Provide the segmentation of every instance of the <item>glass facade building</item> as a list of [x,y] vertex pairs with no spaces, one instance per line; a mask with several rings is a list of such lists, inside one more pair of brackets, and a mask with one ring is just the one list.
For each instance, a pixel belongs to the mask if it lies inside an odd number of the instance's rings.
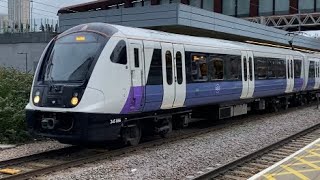
[[[279,15],[296,14],[300,11],[302,13],[310,13],[320,11],[320,0],[125,0],[127,1],[119,0],[110,1],[106,0],[99,0],[91,3],[81,4],[69,8],[73,9],[78,12],[92,10],[99,8],[100,9],[118,8],[122,8],[154,5],[176,3],[181,3],[206,10],[224,14],[226,15],[238,17],[247,17],[262,16]],[[73,12],[68,9],[64,11],[62,8],[61,12],[66,13]],[[114,6],[116,2],[118,5]]]
[[201,8],[206,10],[218,12],[222,13],[226,15],[240,17],[261,16],[280,15],[299,13],[298,12],[299,9],[301,13],[310,13],[320,11],[320,0],[190,0],[190,2],[186,1],[189,5]]
[[[310,12],[314,12],[315,3],[316,3],[314,0],[302,0],[304,1],[299,1],[299,8],[302,13],[307,12],[307,13]],[[318,4],[319,2],[320,4],[319,0],[316,1],[319,1]]]

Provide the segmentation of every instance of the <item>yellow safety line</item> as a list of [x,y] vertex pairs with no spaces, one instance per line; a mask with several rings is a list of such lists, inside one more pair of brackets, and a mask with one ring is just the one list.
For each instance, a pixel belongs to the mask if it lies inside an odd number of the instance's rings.
[[[316,149],[312,148],[314,149],[305,150],[305,152],[309,152],[299,157],[303,158],[308,157],[313,157],[318,156],[314,154],[312,155],[311,156],[310,152],[318,151],[319,150],[320,152],[320,148],[318,149]],[[320,154],[319,155],[320,157]]]
[[[304,163],[299,162],[297,163],[290,164],[290,166],[295,166],[304,165]],[[319,161],[309,161],[309,162],[314,164],[319,163],[320,163],[320,159]]]
[[303,180],[308,180],[310,179],[299,172],[293,169],[286,165],[281,165],[282,168],[290,172],[296,176]]
[[319,157],[320,154],[318,152],[319,155],[312,154],[314,155],[310,154],[306,156],[301,156],[304,158],[310,158]]
[[[313,149],[306,150],[304,151],[309,153],[299,157],[296,157],[294,158],[300,161],[300,163],[296,163],[284,165],[280,165],[286,172],[273,173],[269,174],[267,173],[262,176],[269,180],[276,180],[275,176],[287,175],[292,174],[298,177],[303,180],[308,180],[310,179],[303,174],[301,173],[309,172],[320,171],[320,166],[316,165],[316,163],[320,163],[320,161],[308,161],[302,158],[311,157],[320,157],[320,152],[313,152],[316,151],[320,151],[320,148],[311,148]],[[298,165],[307,165],[313,168],[314,169],[296,170],[290,167],[291,166],[296,166]],[[320,144],[314,144],[314,146],[320,147]]]
[[309,166],[315,169],[320,170],[320,167],[312,163],[310,163],[310,162],[298,157],[296,157],[294,158]]
[[[271,175],[275,176],[288,175],[293,173],[290,172],[281,172],[277,173],[273,173],[269,175]],[[298,172],[303,173],[310,172],[319,171],[315,169],[308,169],[306,170],[301,170]]]
[[320,154],[312,151],[312,150],[307,151],[311,154],[313,154],[315,156],[320,157]]
[[267,174],[263,175],[267,180],[276,180],[273,176],[272,174]]

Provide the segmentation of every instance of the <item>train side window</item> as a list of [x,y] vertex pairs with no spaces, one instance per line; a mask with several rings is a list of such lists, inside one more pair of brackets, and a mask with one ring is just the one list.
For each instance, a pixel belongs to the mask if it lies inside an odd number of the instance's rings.
[[126,44],[124,40],[121,40],[116,46],[113,51],[110,57],[111,61],[114,63],[126,65],[127,63],[127,51]]
[[224,78],[224,61],[221,57],[217,56],[216,57],[212,56],[211,56],[209,61],[208,62],[209,66],[210,78],[212,81],[219,80],[223,80]]
[[147,85],[161,85],[163,84],[163,80],[162,63],[162,58],[161,49],[155,49],[153,53],[153,54],[150,67],[147,83]]
[[290,61],[290,60],[287,59],[287,77],[290,78],[290,63],[289,65]]
[[214,68],[214,74],[213,79],[216,80],[223,80],[223,59],[214,59],[214,64],[213,62],[214,66],[213,66]]
[[278,60],[274,59],[268,59],[268,78],[273,79],[277,78],[276,71],[275,72],[276,65],[276,61]]
[[[318,66],[319,64],[318,68],[318,72],[320,73],[320,61],[319,63]],[[318,73],[319,78],[320,76]]]
[[176,62],[177,74],[177,78],[178,84],[182,84],[183,82],[183,78],[182,63],[182,56],[181,52],[178,51],[176,54]]
[[247,73],[248,75],[247,68],[247,59],[245,55],[243,58],[244,75],[244,80],[247,81],[247,76],[248,78]]
[[138,48],[134,48],[134,57],[135,67],[138,68],[139,68],[139,49]]
[[276,65],[277,69],[277,77],[281,79],[284,78],[286,78],[286,69],[285,60],[283,59],[278,59],[277,62],[277,67]]
[[294,76],[294,64],[292,60],[290,61],[291,67],[291,77],[293,80]]
[[233,56],[227,55],[227,59],[228,65],[226,65],[228,70],[229,69],[231,70],[229,71],[228,71],[228,75],[227,79],[230,80],[237,80],[241,79],[241,56]]
[[195,55],[192,55],[192,61],[191,68],[192,80],[195,81],[207,81],[208,79],[208,68],[206,60],[208,58],[204,55],[199,54]]
[[309,78],[315,78],[315,65],[314,61],[310,61],[309,70]]
[[172,64],[172,55],[170,51],[166,51],[166,74],[167,74],[166,76],[168,85],[171,85],[173,83]]
[[249,67],[250,81],[254,80],[253,79],[253,71],[252,64],[253,66],[252,61],[252,57],[249,57]]
[[255,70],[256,68],[256,73],[257,79],[266,79],[267,77],[267,70],[268,72],[267,62],[265,58],[259,57],[254,58],[256,59],[256,66]]

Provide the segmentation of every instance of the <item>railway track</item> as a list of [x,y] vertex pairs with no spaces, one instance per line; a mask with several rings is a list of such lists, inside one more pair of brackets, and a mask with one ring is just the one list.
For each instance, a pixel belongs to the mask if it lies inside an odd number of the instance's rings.
[[[215,131],[225,128],[230,127],[230,125],[242,124],[243,122],[254,121],[262,117],[268,116],[269,117],[276,116],[287,113],[288,113],[297,109],[295,108],[288,109],[290,110],[266,114],[245,116],[241,117],[237,117],[237,119],[232,118],[227,120],[221,121],[218,125],[201,129],[197,128],[190,130],[184,131],[180,131],[176,132],[172,135],[165,139],[158,139],[145,142],[137,146],[131,147],[126,147],[118,149],[109,150],[97,149],[87,149],[76,146],[74,146],[58,150],[51,151],[33,155],[5,161],[0,162],[0,169],[8,168],[22,170],[18,174],[12,175],[8,175],[0,174],[0,179],[4,179],[8,180],[15,179],[28,179],[44,175],[50,173],[67,169],[73,167],[79,166],[85,164],[99,161],[108,159],[124,154],[126,154],[141,150],[141,149],[148,148],[155,146],[159,146],[168,143],[170,143],[184,139],[191,138],[195,136],[198,136]],[[304,108],[310,107],[312,105],[303,107]]]
[[223,166],[200,175],[194,178],[194,180],[205,180],[209,179],[222,180],[238,180],[247,179],[267,168],[283,159],[297,151],[316,140],[320,137],[320,124],[316,125],[284,139],[264,148],[246,156],[238,159]]

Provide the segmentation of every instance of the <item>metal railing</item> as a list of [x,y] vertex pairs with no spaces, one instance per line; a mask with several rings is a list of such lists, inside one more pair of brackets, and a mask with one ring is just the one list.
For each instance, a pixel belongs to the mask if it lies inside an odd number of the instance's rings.
[[277,28],[285,30],[292,28],[296,29],[300,29],[302,27],[306,28],[315,27],[320,25],[320,13],[306,13],[304,14],[281,15],[264,16],[258,17],[252,17],[244,18],[244,19],[255,23],[262,24],[267,26],[271,26]]

